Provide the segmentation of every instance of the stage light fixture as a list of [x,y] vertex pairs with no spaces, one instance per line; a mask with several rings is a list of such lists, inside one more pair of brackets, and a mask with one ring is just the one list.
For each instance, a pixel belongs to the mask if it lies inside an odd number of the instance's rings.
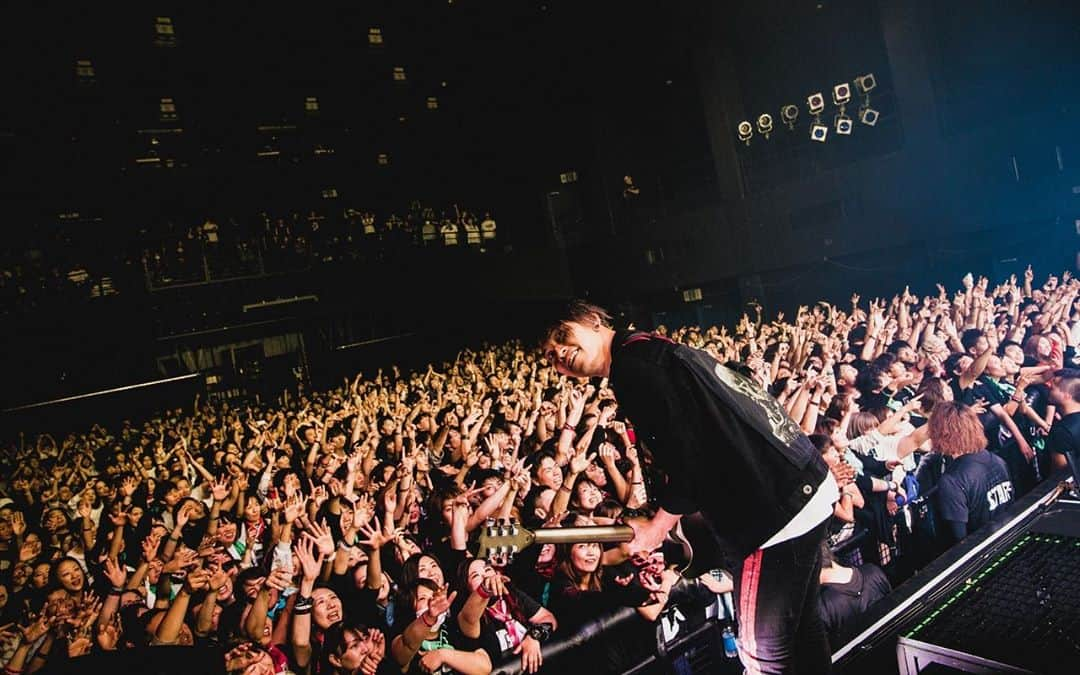
[[840,106],[847,104],[851,99],[851,90],[850,86],[846,81],[833,86],[833,103]]
[[850,135],[852,132],[852,122],[851,118],[844,114],[840,114],[836,116],[834,123],[837,134],[844,135]]
[[871,73],[855,77],[854,81],[856,89],[860,94],[867,94],[876,87],[876,81],[875,76]]
[[808,106],[810,114],[815,115],[819,114],[825,109],[825,100],[821,92],[817,92],[810,95],[807,99]]
[[811,126],[810,137],[812,141],[821,142],[826,142],[828,131],[828,127],[822,124],[816,123]]
[[787,104],[781,110],[781,115],[782,119],[789,129],[793,129],[798,116],[798,107],[792,104]]
[[868,126],[872,126],[876,125],[880,115],[878,111],[869,107],[864,107],[860,109],[859,116],[861,122]]
[[757,128],[758,132],[767,138],[773,129],[773,120],[770,114],[764,113],[757,118]]
[[753,134],[753,125],[748,121],[744,120],[738,124],[737,131],[739,140],[749,145],[751,139]]

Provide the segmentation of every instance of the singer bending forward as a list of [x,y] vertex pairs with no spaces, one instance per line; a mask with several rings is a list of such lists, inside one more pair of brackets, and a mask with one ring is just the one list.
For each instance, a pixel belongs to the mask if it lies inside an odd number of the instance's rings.
[[649,523],[637,526],[630,553],[656,549],[683,513],[702,512],[733,559],[741,660],[748,673],[825,673],[831,668],[827,637],[817,611],[821,545],[839,490],[820,454],[776,400],[748,378],[721,365],[708,354],[651,334],[614,331],[607,311],[576,300],[548,330],[543,341],[543,354],[560,373],[572,377],[608,377],[621,407],[670,480],[661,489],[658,512]]

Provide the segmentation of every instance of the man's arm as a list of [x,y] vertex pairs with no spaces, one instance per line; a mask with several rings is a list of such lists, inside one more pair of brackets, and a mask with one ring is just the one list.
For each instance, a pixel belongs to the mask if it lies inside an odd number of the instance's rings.
[[972,363],[959,377],[959,386],[961,390],[969,389],[983,373],[985,369],[990,357],[993,353],[992,349],[988,348],[977,357]]

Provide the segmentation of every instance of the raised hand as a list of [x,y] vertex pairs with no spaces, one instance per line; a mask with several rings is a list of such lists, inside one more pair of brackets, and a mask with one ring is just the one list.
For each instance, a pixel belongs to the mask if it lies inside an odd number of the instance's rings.
[[385,657],[386,650],[385,645],[385,637],[381,630],[372,627],[367,634],[367,638],[371,645],[361,665],[361,672],[364,675],[376,675],[379,665]]
[[305,501],[300,492],[286,498],[284,510],[284,519],[286,523],[291,524],[302,514]]
[[176,527],[182,529],[189,521],[191,517],[192,503],[187,501],[179,510],[176,515]]
[[44,611],[34,619],[27,625],[19,627],[24,643],[31,643],[36,641],[46,634],[52,626]]
[[473,449],[466,454],[465,459],[465,465],[466,469],[470,468],[474,466],[479,462],[480,454],[477,450]]
[[318,578],[326,555],[320,550],[316,556],[316,548],[315,539],[307,535],[294,546],[294,551],[299,561],[303,578],[310,581]]
[[583,449],[583,451],[573,456],[570,461],[570,470],[572,473],[579,474],[585,471],[596,457],[598,453],[593,453],[586,455]]
[[189,593],[193,593],[205,589],[209,587],[211,576],[211,572],[203,568],[199,568],[189,572],[186,576],[184,582],[184,587]]
[[397,490],[396,483],[394,483],[384,489],[382,497],[384,511],[389,514],[393,514],[396,512],[397,502]]
[[375,504],[372,498],[368,494],[363,494],[353,503],[354,513],[353,529],[356,529],[370,521],[375,511]]
[[428,604],[427,613],[433,617],[437,617],[449,611],[449,610],[457,596],[457,592],[455,591],[448,594],[449,587],[448,583],[435,592],[430,599]]
[[84,597],[84,605],[77,617],[77,625],[81,633],[89,634],[89,629],[96,621],[101,612],[103,605],[103,600],[96,595],[92,591],[88,591]]
[[230,486],[228,477],[223,477],[211,483],[211,493],[214,501],[219,503],[224,501],[228,497]]
[[84,635],[79,635],[68,641],[67,652],[69,658],[76,658],[84,655],[90,652],[92,646],[92,642],[90,638]]
[[126,511],[121,511],[118,513],[109,513],[108,516],[109,519],[112,524],[117,527],[121,527],[128,523],[128,515]]
[[614,466],[619,454],[615,446],[610,443],[604,442],[598,447],[598,455],[602,462],[607,466]]
[[339,497],[345,493],[345,486],[341,481],[341,480],[328,473],[324,475],[324,480],[331,496]]
[[229,573],[225,570],[223,566],[219,564],[216,564],[212,566],[208,584],[210,590],[215,592],[220,590],[226,586],[230,579]]
[[156,558],[161,538],[161,533],[159,531],[155,533],[153,532],[142,541],[141,545],[143,560],[149,562],[155,558]]
[[162,568],[162,573],[169,574],[174,574],[186,568],[195,566],[198,562],[198,554],[196,550],[192,549],[185,549],[176,553]]
[[583,410],[585,405],[585,397],[583,392],[575,388],[571,388],[569,394],[569,398],[571,409],[575,411]]
[[134,477],[126,477],[122,482],[120,486],[120,492],[123,497],[128,498],[134,493],[138,486],[138,480]]
[[489,570],[485,575],[481,583],[482,590],[492,597],[500,597],[508,594],[508,577],[494,570]]
[[225,664],[226,668],[230,673],[235,672],[248,672],[248,668],[261,660],[263,652],[255,648],[253,644],[249,642],[244,642],[228,652],[225,657]]
[[127,571],[125,566],[121,565],[117,561],[112,558],[106,558],[104,565],[105,578],[110,582],[113,588],[123,588],[127,580]]
[[325,486],[321,485],[314,488],[310,497],[309,498],[310,502],[314,505],[316,512],[329,497],[327,489]]
[[97,633],[97,643],[102,650],[109,651],[117,649],[121,632],[119,624],[120,616],[117,612],[113,620],[99,626]]
[[986,399],[980,397],[975,400],[969,407],[978,415],[985,413],[988,408],[988,403]]
[[263,583],[268,588],[275,589],[279,591],[284,591],[291,585],[292,575],[290,570],[285,568],[276,568],[266,577]]
[[838,485],[841,489],[846,485],[850,483],[854,480],[855,473],[854,466],[842,461],[831,467],[831,471]]
[[19,548],[19,562],[27,562],[37,557],[41,553],[42,547],[42,542],[38,539],[24,541]]
[[12,513],[10,520],[11,529],[15,537],[20,537],[25,533],[27,528],[24,515],[21,511],[16,511]]
[[512,478],[515,484],[515,488],[518,494],[523,495],[528,494],[531,488],[531,475],[527,472],[521,472]]
[[329,556],[333,554],[334,548],[334,541],[330,530],[325,521],[318,523],[312,522],[307,526],[310,533],[306,532],[303,535],[305,539],[310,541],[317,549],[321,556]]
[[364,525],[360,526],[360,531],[365,538],[358,542],[370,550],[380,549],[386,544],[394,541],[401,532],[397,527],[388,526],[385,532],[377,519],[372,521],[372,525]]

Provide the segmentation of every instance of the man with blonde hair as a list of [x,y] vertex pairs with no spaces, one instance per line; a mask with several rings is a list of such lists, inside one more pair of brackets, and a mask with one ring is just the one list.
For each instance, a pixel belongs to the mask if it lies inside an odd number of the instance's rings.
[[986,439],[978,416],[973,409],[961,403],[949,401],[938,403],[934,408],[927,426],[934,450],[953,460],[939,480],[936,496],[936,513],[939,520],[939,530],[950,544],[960,540],[983,526],[1004,511],[1003,507],[1013,500],[1014,490],[1005,461],[986,450]]

